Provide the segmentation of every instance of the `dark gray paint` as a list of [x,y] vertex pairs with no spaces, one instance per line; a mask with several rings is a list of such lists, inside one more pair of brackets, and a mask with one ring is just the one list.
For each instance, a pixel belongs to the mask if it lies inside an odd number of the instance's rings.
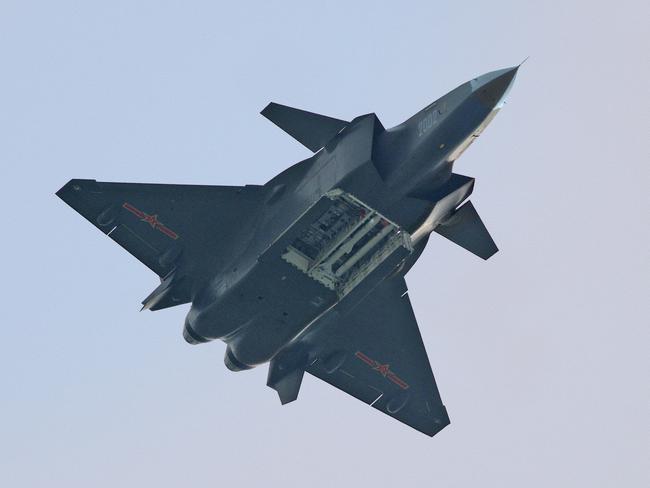
[[[184,339],[193,344],[221,338],[228,345],[224,362],[232,371],[243,370],[270,361],[268,385],[277,390],[283,404],[296,399],[305,370],[426,434],[433,435],[450,422],[441,401],[408,298],[404,277],[424,248],[432,230],[487,260],[497,249],[471,203],[464,203],[473,190],[474,179],[452,173],[453,162],[490,121],[510,86],[518,67],[492,72],[465,83],[394,128],[386,130],[374,114],[357,117],[349,123],[272,103],[261,113],[317,154],[285,170],[263,186],[236,187],[103,183],[90,180],[72,180],[56,194],[160,276],[161,284],[143,302],[144,308],[156,310],[192,301],[184,329]],[[331,259],[328,270],[342,274],[331,290],[311,273],[319,261]],[[309,260],[294,248],[309,242],[315,234],[324,257]],[[328,227],[319,223],[339,206],[349,212]],[[348,217],[351,231],[332,230]],[[310,262],[304,270],[292,260],[297,256]]]

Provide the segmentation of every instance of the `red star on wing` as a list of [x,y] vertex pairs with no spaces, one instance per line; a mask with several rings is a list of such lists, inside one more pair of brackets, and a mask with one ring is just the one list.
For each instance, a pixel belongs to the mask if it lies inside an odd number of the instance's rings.
[[375,366],[372,368],[377,371],[385,377],[389,373],[390,369],[390,368],[389,364],[383,364],[383,365],[378,362],[375,361]]
[[152,228],[156,228],[160,223],[156,214],[151,215],[145,214],[143,218],[141,220],[150,224]]

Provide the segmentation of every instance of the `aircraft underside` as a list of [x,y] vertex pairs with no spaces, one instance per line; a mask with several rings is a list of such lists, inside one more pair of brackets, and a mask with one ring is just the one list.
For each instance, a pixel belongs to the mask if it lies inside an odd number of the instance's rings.
[[229,369],[239,371],[270,361],[267,385],[276,390],[282,403],[296,400],[305,371],[362,401],[376,409],[432,437],[449,423],[411,305],[404,276],[423,250],[431,233],[437,233],[485,260],[498,250],[469,198],[475,179],[451,172],[454,161],[475,141],[500,107],[519,67],[491,72],[464,83],[397,126],[386,130],[374,114],[363,115],[349,122],[272,103],[261,113],[312,151],[315,155],[289,168],[264,185],[228,186],[110,183],[76,179],[63,186],[56,194],[104,233],[157,274],[161,283],[142,301],[143,309],[157,310],[192,302],[182,334],[191,345],[218,339],[227,343],[225,362]]

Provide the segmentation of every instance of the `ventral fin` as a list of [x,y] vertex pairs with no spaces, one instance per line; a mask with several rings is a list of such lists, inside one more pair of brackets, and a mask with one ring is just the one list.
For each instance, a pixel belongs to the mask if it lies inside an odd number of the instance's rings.
[[267,382],[267,386],[276,390],[283,405],[291,402],[297,399],[305,369],[307,362],[307,355],[296,351],[280,353],[280,354],[271,360],[268,373]]
[[162,278],[159,286],[142,301],[142,310],[148,310],[155,311],[179,305],[191,301],[191,285],[190,281],[177,274],[177,270],[172,270],[166,277]]

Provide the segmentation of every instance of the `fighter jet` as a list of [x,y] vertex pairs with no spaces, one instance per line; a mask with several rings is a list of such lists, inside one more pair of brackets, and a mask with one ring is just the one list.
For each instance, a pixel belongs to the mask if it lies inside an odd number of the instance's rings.
[[277,391],[282,404],[296,400],[305,371],[431,437],[451,422],[440,396],[409,298],[405,276],[423,252],[432,232],[487,260],[498,250],[469,199],[475,179],[452,172],[455,161],[475,141],[498,112],[518,70],[518,66],[491,72],[466,82],[395,127],[386,130],[375,114],[363,115],[347,121],[272,103],[260,113],[314,153],[311,157],[293,165],[263,185],[209,186],[101,182],[73,178],[56,195],[158,275],[161,284],[142,301],[143,308],[153,311],[191,302],[183,330],[184,340],[194,345],[219,339],[227,344],[224,363],[232,371],[246,370],[269,362],[267,385]]

